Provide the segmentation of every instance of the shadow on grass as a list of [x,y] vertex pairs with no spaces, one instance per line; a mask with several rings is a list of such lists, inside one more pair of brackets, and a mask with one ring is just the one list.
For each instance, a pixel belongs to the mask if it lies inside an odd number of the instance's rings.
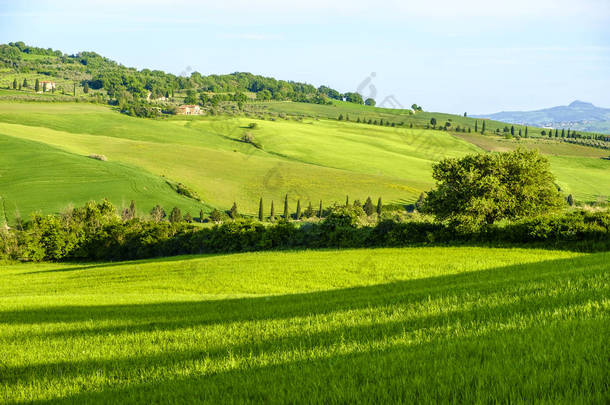
[[[18,384],[24,386],[61,379],[86,381],[94,376],[104,375],[116,384],[100,392],[86,392],[63,398],[65,402],[107,402],[178,401],[195,402],[202,400],[213,402],[231,394],[241,402],[280,401],[308,401],[308,395],[318,396],[318,402],[330,395],[343,401],[355,401],[374,394],[370,399],[399,400],[410,388],[403,384],[420,384],[423,391],[412,391],[411,403],[420,395],[432,401],[437,394],[458,395],[458,390],[450,389],[452,383],[474,395],[477,387],[468,384],[485,382],[472,376],[456,382],[448,367],[466,373],[465,365],[483,367],[480,359],[486,359],[485,350],[504,351],[512,356],[508,363],[501,358],[487,358],[498,370],[484,369],[498,378],[519,363],[519,346],[528,350],[527,336],[514,331],[497,329],[512,319],[526,320],[521,327],[526,329],[535,315],[602,300],[610,294],[608,282],[596,289],[586,288],[590,279],[609,276],[608,254],[600,253],[568,259],[552,260],[533,264],[509,266],[462,274],[303,294],[196,302],[170,302],[158,304],[52,307],[44,310],[0,311],[0,325],[95,321],[125,321],[128,325],[45,332],[27,333],[16,338],[93,336],[154,331],[167,331],[251,321],[270,321],[328,314],[335,312],[363,309],[381,309],[399,305],[425,305],[430,300],[451,297],[457,302],[469,302],[468,308],[431,315],[411,316],[396,321],[354,325],[343,324],[329,331],[301,331],[296,334],[196,349],[170,350],[156,354],[98,360],[66,361],[3,368],[0,372],[0,383],[6,386]],[[573,351],[604,352],[603,335],[593,328],[570,328],[571,335],[550,334],[563,342],[558,349],[550,342],[532,335],[540,350],[554,349],[553,356],[561,356],[565,349],[574,361]],[[214,363],[224,361],[233,356],[254,362],[243,369],[208,373],[191,371],[194,376],[180,377],[179,367],[203,361]],[[551,286],[569,283],[584,286],[558,295],[549,295],[544,292]],[[478,300],[499,294],[516,299],[491,305],[476,306]],[[332,353],[340,342],[359,347],[367,353],[356,354]],[[323,359],[290,360],[291,353],[316,353]],[[433,341],[429,342],[400,338],[420,330]],[[258,366],[255,359],[268,355],[280,364]],[[159,380],[151,381],[146,376],[149,370],[167,370]],[[526,383],[521,377],[512,375],[513,384],[497,388],[499,396],[516,383]],[[373,342],[386,342],[394,339],[400,341],[384,349],[373,349]],[[457,339],[450,331],[461,329],[471,333]],[[586,387],[570,380],[570,389],[586,391]],[[591,364],[603,370],[603,358],[594,358]],[[592,393],[599,391],[596,374],[587,378],[596,380]],[[448,381],[438,380],[443,373],[447,373]],[[543,327],[538,333],[542,336],[549,331]],[[459,402],[477,397],[454,398]],[[431,384],[445,384],[442,389]],[[425,389],[437,391],[426,395]],[[586,340],[589,347],[581,347]]]

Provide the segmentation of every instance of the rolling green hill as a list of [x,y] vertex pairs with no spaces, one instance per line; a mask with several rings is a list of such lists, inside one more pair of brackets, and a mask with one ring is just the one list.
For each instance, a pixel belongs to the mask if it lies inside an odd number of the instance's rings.
[[604,403],[607,396],[609,301],[609,253],[585,254],[554,250],[438,247],[424,248],[255,253],[172,258],[137,262],[82,264],[25,264],[0,267],[0,402],[69,403],[379,403],[497,402]]
[[[286,119],[258,114],[262,118],[239,116],[177,116],[165,119],[144,119],[125,116],[107,107],[86,103],[29,103],[1,102],[0,107],[0,138],[11,152],[0,155],[3,170],[0,180],[1,195],[6,202],[6,214],[10,219],[17,212],[26,217],[31,211],[54,212],[69,204],[80,204],[86,200],[108,198],[119,207],[134,199],[142,212],[148,212],[157,202],[168,210],[175,205],[195,216],[202,207],[208,212],[211,206],[227,210],[235,200],[243,213],[255,214],[262,196],[268,205],[274,199],[276,207],[287,193],[293,207],[299,198],[305,204],[342,202],[348,194],[351,199],[382,198],[387,203],[410,203],[432,186],[431,164],[444,157],[456,157],[506,147],[535,147],[550,155],[554,171],[563,190],[584,201],[610,196],[610,161],[599,159],[604,153],[597,149],[538,138],[507,141],[495,136],[480,136],[419,128],[380,126],[317,118]],[[264,110],[281,108],[292,113],[300,110],[303,115],[312,108],[330,113],[339,109],[353,107],[342,102],[338,107],[298,103],[269,102]],[[207,205],[185,198],[174,192],[166,181],[184,184],[195,191]],[[109,161],[103,162],[88,158],[91,153],[105,155]],[[240,141],[248,132],[260,147]],[[387,118],[402,119],[402,110],[391,116],[391,110],[384,113]],[[248,128],[254,122],[257,128]]]

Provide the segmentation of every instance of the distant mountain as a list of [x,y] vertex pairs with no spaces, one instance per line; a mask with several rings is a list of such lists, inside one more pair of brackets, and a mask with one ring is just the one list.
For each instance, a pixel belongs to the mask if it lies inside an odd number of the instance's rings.
[[610,108],[601,108],[590,103],[576,100],[567,106],[560,106],[533,111],[509,111],[483,115],[474,115],[475,118],[487,118],[510,123],[543,127],[564,128],[570,128],[575,130],[606,133],[610,133]]

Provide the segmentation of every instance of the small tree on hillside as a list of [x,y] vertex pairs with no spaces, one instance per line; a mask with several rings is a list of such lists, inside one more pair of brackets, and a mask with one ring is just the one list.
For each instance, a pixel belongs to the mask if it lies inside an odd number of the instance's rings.
[[239,215],[237,207],[236,202],[234,202],[229,212],[231,219],[235,220],[239,218]]
[[484,134],[485,132],[486,127],[486,123],[483,119],[482,125],[481,134]]
[[284,204],[284,211],[283,216],[285,220],[288,220],[289,218],[289,213],[288,200],[288,196],[286,193]]
[[183,218],[185,222],[190,223],[194,222],[193,221],[193,218],[190,213],[186,213]]
[[437,122],[436,118],[433,117],[430,119],[430,123],[433,127],[434,129],[436,126]]
[[479,121],[475,120],[475,126],[474,131],[477,132],[478,132],[478,122]]
[[343,120],[343,116],[341,113],[338,117],[338,120],[341,121]]
[[415,204],[415,208],[419,211],[421,211],[425,200],[425,193],[422,192],[419,197]]
[[164,210],[161,206],[157,204],[158,205],[154,206],[150,213],[151,217],[153,221],[158,222],[162,220],[162,219],[166,217],[166,214]]
[[347,194],[346,199],[345,206],[348,207],[349,205],[349,197]]
[[183,218],[180,210],[178,207],[174,207],[171,212],[169,217],[169,221],[172,223],[177,223],[181,222]]
[[382,211],[382,199],[380,196],[378,199],[377,208],[376,206],[376,211],[378,215],[381,215]]
[[439,221],[446,221],[465,230],[475,230],[503,219],[513,219],[544,214],[559,209],[564,203],[554,183],[554,177],[550,169],[550,162],[536,150],[517,149],[511,152],[492,154],[469,155],[459,159],[445,159],[433,165],[433,177],[436,181],[436,189],[429,192],[424,202],[423,211],[434,214]]
[[297,205],[295,217],[296,220],[300,220],[302,215],[301,210],[301,208],[300,199],[297,200]]
[[214,209],[210,214],[210,220],[215,223],[218,223],[222,221],[222,214],[218,209]]
[[18,83],[17,85],[17,80],[18,79],[14,78],[12,86],[13,89],[17,89]]
[[305,210],[304,213],[305,217],[309,218],[313,217],[314,213],[313,207],[311,202],[309,202],[308,206]]
[[24,78],[23,85],[22,84],[23,88],[27,88],[28,86],[27,78]]
[[263,200],[261,196],[259,203],[258,219],[259,221],[263,221],[264,217],[263,210]]
[[205,218],[204,212],[203,209],[200,209],[199,218],[199,222],[202,223],[204,222]]
[[510,131],[511,135],[513,136],[515,135],[514,130],[514,126],[511,126]]
[[569,194],[567,198],[567,202],[569,206],[574,206],[574,199],[572,195],[573,194]]
[[525,133],[524,134],[527,139],[528,137],[528,128],[526,125],[525,129]]
[[318,213],[318,217],[321,218],[322,218],[323,212],[322,200],[320,200]]
[[364,105],[370,106],[374,106],[376,105],[376,101],[372,98],[367,98],[364,103],[366,104]]
[[39,92],[40,90],[40,85],[39,80],[37,77],[35,81],[35,86],[34,88],[35,92]]
[[367,197],[367,198],[363,207],[364,211],[365,212],[367,216],[371,216],[375,211],[375,208],[370,197],[371,196]]
[[83,91],[86,95],[89,91],[89,87],[88,82],[85,82],[83,87]]

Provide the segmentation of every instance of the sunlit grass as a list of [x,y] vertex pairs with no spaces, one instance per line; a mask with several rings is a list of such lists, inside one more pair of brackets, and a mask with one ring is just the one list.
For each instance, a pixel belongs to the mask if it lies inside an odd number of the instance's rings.
[[29,264],[0,267],[0,401],[130,402],[354,402],[476,402],[533,401],[603,403],[607,395],[610,273],[608,253],[586,254],[545,250],[469,248],[463,247],[255,253],[172,258],[165,260],[102,264]]

